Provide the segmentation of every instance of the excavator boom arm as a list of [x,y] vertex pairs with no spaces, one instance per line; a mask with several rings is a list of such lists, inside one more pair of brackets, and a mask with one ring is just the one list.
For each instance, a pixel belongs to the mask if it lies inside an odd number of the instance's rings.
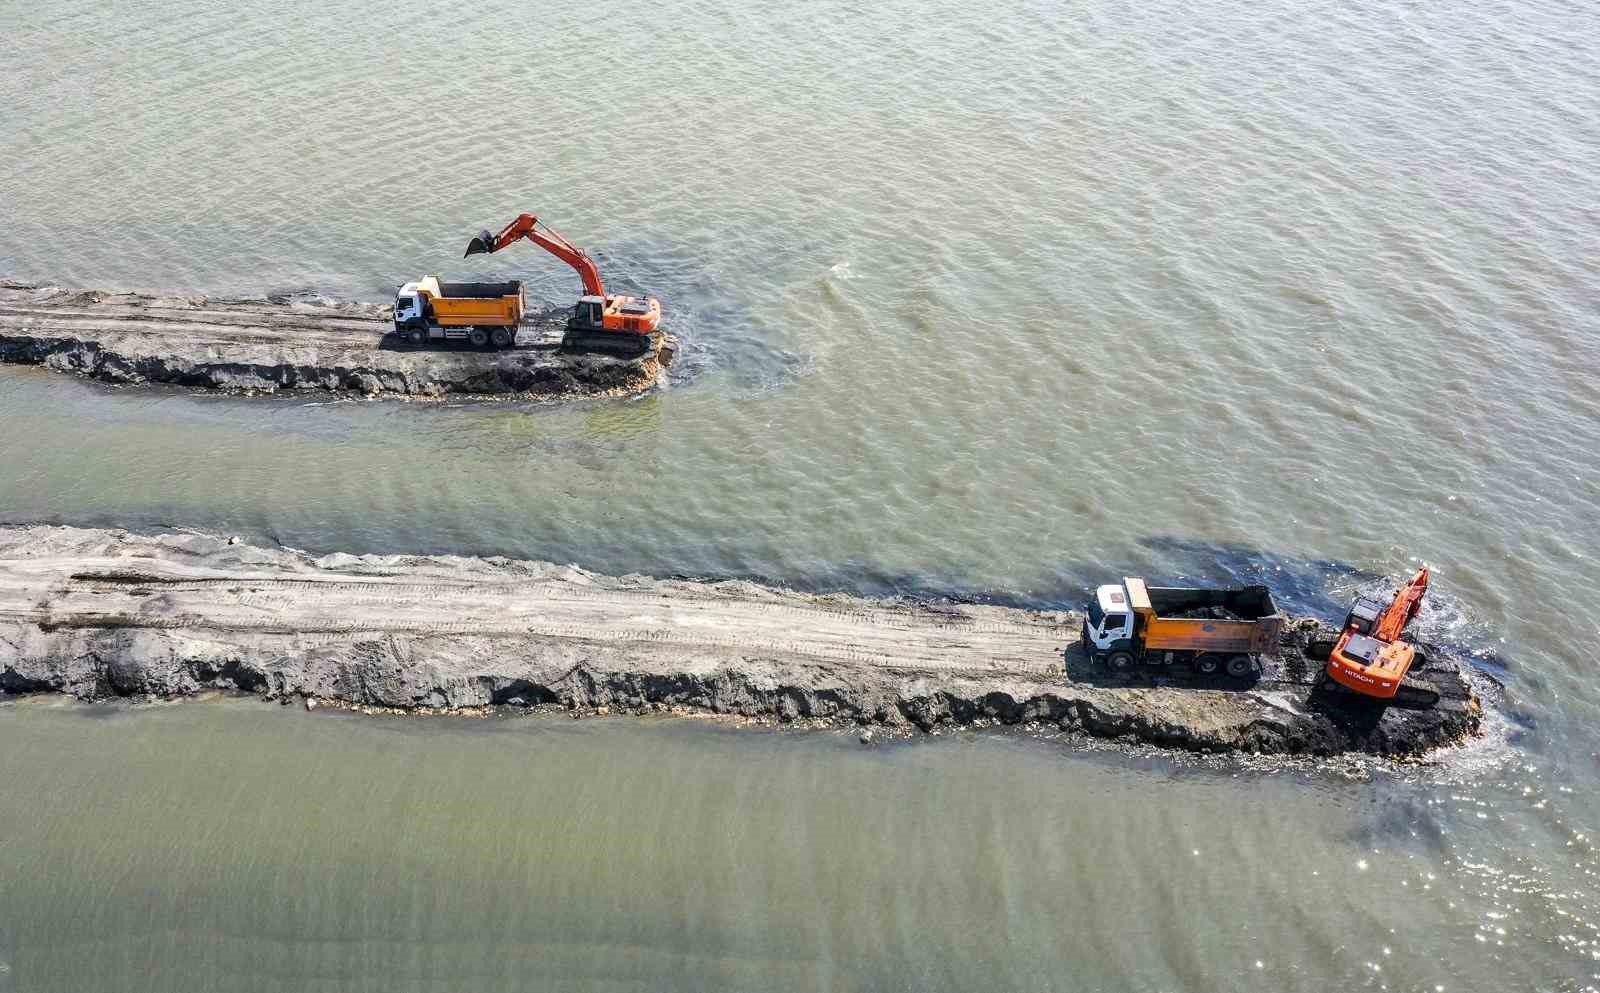
[[586,294],[604,297],[606,293],[597,265],[583,251],[557,232],[547,226],[542,226],[535,215],[524,213],[504,227],[498,234],[492,235],[486,230],[469,242],[463,258],[474,254],[498,252],[522,238],[526,238],[574,268],[581,277]]
[[1427,589],[1430,573],[1429,569],[1424,567],[1416,573],[1406,585],[1402,586],[1374,626],[1373,637],[1386,643],[1399,640],[1407,626],[1420,610],[1421,602]]

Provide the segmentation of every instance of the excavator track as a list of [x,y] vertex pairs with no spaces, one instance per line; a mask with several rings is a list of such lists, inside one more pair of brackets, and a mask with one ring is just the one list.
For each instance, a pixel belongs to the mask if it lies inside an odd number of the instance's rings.
[[1384,699],[1370,696],[1351,690],[1323,673],[1313,681],[1317,690],[1344,698],[1406,709],[1426,710],[1438,705],[1442,697],[1441,689],[1431,681],[1414,676],[1403,678],[1393,698]]
[[1437,705],[1441,697],[1440,689],[1430,681],[1407,675],[1401,682],[1392,701],[1392,705],[1412,709],[1427,709]]
[[562,339],[561,350],[569,352],[595,353],[613,355],[626,358],[636,358],[646,354],[659,344],[658,334],[638,334],[604,331],[568,330]]

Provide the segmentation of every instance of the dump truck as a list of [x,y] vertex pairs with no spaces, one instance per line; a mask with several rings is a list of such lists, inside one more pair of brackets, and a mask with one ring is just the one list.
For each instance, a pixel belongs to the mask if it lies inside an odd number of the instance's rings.
[[516,345],[517,332],[523,318],[525,306],[522,281],[452,283],[439,281],[435,276],[428,276],[405,284],[397,291],[393,313],[396,333],[418,346],[432,340],[466,340],[476,347],[504,348]]
[[1142,578],[1125,578],[1122,583],[1102,585],[1085,607],[1082,639],[1088,658],[1117,672],[1130,672],[1139,664],[1158,665],[1186,664],[1202,675],[1224,672],[1236,679],[1254,678],[1262,672],[1262,657],[1277,654],[1286,618],[1276,606],[1267,587],[1256,585],[1233,588],[1148,587]]

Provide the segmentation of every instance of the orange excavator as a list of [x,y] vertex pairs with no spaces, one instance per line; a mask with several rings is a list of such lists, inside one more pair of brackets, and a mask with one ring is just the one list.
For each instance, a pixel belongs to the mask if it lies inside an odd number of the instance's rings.
[[584,290],[569,318],[564,345],[571,348],[633,354],[645,351],[661,320],[661,305],[656,298],[607,294],[597,266],[585,252],[531,214],[523,213],[496,234],[484,230],[470,241],[463,257],[497,252],[524,238],[570,265],[581,277]]
[[1424,566],[1386,602],[1359,595],[1347,614],[1341,634],[1328,653],[1324,684],[1329,689],[1344,689],[1364,696],[1412,707],[1428,707],[1438,702],[1440,694],[1435,684],[1408,674],[1418,655],[1416,647],[1403,639],[1405,630],[1420,610],[1431,572]]

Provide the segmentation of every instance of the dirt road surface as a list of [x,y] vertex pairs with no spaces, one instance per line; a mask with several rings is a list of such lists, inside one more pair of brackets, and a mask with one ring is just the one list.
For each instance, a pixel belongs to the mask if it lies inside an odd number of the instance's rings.
[[662,367],[664,337],[655,338],[655,348],[638,358],[559,351],[564,318],[552,313],[519,331],[520,348],[486,352],[453,342],[413,347],[394,338],[389,306],[314,299],[234,299],[74,290],[0,282],[0,361],[38,365],[114,383],[165,383],[199,388],[268,393],[310,389],[417,396],[524,394],[547,398],[634,394],[655,385]]
[[[64,692],[86,699],[125,696],[179,697],[212,688],[401,708],[548,705],[636,712],[669,707],[750,716],[923,730],[982,721],[1029,723],[1189,750],[1333,754],[1352,750],[1404,755],[1458,740],[1477,730],[1479,705],[1455,661],[1430,663],[1447,699],[1431,711],[1409,711],[1348,705],[1313,693],[1314,667],[1288,649],[1256,683],[1143,678],[1132,685],[1089,666],[1078,646],[1078,615],[969,604],[915,603],[791,592],[739,581],[710,583],[598,575],[570,566],[492,558],[327,555],[258,547],[195,531],[143,536],[115,530],[31,526],[0,528],[0,688],[9,693]],[[1297,623],[1292,643],[1318,626]]]

